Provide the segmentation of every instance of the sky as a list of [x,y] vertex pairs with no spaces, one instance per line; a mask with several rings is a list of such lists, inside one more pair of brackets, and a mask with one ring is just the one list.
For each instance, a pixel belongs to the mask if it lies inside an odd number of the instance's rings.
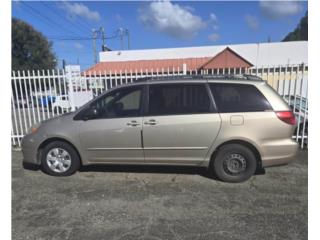
[[[57,57],[58,67],[61,67],[63,58],[69,64],[80,64],[82,70],[94,65],[93,42],[93,30],[103,28],[106,36],[106,46],[112,50],[129,49],[143,49],[234,44],[265,42],[269,40],[273,42],[279,42],[290,32],[295,28],[307,10],[307,1],[284,1],[279,2],[257,1],[167,1],[128,1],[124,2],[106,1],[22,1],[15,1],[12,5],[12,16],[24,20],[49,39],[53,44],[53,50]],[[101,51],[102,45],[101,34],[97,33],[97,38],[96,46],[97,52]]]

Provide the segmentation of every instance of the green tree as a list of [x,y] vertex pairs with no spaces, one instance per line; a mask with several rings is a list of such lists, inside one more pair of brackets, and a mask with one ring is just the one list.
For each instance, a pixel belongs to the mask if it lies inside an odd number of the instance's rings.
[[308,40],[308,12],[306,12],[305,16],[301,19],[298,25],[294,30],[294,31],[289,33],[282,41],[293,41]]
[[16,18],[12,18],[12,69],[15,70],[50,69],[55,68],[56,64],[56,58],[52,50],[52,43],[47,40],[45,36],[41,33],[35,30],[32,26],[25,22]]

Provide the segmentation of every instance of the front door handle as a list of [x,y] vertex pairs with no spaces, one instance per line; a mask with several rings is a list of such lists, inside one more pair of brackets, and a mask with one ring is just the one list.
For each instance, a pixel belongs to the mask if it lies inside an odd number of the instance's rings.
[[158,120],[157,122],[155,119],[151,119],[145,122],[144,123],[144,124],[149,125],[154,125],[158,124]]
[[139,126],[140,124],[136,121],[134,120],[129,122],[128,121],[127,126],[134,126],[132,127],[136,126]]

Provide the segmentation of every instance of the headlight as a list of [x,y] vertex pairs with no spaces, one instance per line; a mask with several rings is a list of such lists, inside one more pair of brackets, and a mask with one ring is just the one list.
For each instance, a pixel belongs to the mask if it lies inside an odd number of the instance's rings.
[[29,134],[33,134],[36,133],[41,124],[40,122],[35,124],[29,128],[27,133]]

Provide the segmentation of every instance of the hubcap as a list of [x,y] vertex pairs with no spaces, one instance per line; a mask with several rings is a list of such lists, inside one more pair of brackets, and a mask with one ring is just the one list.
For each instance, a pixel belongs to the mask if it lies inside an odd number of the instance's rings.
[[223,163],[224,168],[227,173],[231,175],[237,175],[245,171],[246,169],[246,161],[245,157],[240,154],[232,153],[234,154],[229,154],[225,159]]
[[65,172],[70,168],[71,164],[71,158],[69,154],[65,149],[59,148],[52,148],[48,153],[46,157],[47,164],[51,170],[55,171],[53,172],[61,173]]

